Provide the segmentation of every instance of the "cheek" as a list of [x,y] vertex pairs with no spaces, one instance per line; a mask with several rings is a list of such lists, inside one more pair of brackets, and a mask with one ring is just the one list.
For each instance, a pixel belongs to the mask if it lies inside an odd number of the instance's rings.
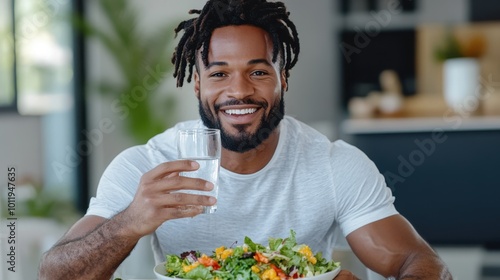
[[210,92],[202,92],[200,96],[200,99],[205,105],[210,107],[211,109],[216,103],[216,101],[213,94],[210,94]]
[[203,81],[200,85],[199,90],[200,99],[206,102],[212,106],[218,103],[219,98],[220,98],[225,95],[223,94],[225,90],[226,86],[221,83],[211,83],[207,82],[203,83]]
[[210,113],[215,114],[215,110],[214,108],[217,103],[217,94],[213,91],[212,91],[207,87],[203,87],[201,88],[200,89],[199,98],[198,98],[201,103],[205,109],[205,110],[209,110]]

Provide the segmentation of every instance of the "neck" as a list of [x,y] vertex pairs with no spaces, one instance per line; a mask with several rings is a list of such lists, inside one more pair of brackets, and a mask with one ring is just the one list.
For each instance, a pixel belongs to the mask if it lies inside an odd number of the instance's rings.
[[270,161],[273,156],[279,141],[279,128],[276,128],[268,138],[255,148],[244,153],[240,153],[224,149],[222,150],[221,165],[224,168],[230,171],[240,174],[249,174],[254,173],[262,169]]

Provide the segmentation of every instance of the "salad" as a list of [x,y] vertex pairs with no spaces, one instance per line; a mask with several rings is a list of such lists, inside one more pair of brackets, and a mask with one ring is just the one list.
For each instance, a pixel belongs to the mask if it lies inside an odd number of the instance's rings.
[[269,246],[264,246],[252,241],[249,237],[245,237],[243,245],[227,248],[223,246],[216,248],[212,255],[208,256],[197,251],[184,252],[180,256],[174,255],[167,255],[165,265],[166,277],[202,280],[229,280],[233,279],[270,280],[283,280],[310,277],[326,273],[339,267],[340,262],[326,261],[321,252],[313,254],[309,246],[296,243],[295,232],[291,229],[289,238],[269,238]]

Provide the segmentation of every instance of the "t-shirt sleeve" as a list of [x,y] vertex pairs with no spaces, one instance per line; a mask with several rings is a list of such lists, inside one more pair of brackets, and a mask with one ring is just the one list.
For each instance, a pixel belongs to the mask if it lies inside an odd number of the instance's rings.
[[179,128],[194,127],[201,125],[201,121],[192,121],[180,123],[164,132],[153,137],[145,144],[128,148],[114,158],[105,170],[98,185],[95,197],[92,197],[86,215],[96,215],[109,219],[127,207],[132,202],[140,182],[142,175],[164,162],[176,159],[177,153],[175,139]]
[[114,158],[105,170],[98,185],[96,196],[91,198],[89,206],[85,215],[97,215],[109,219],[127,207],[131,202],[134,196],[142,176],[145,170],[140,170],[139,167],[147,169],[150,164],[144,157],[144,153],[140,152],[142,146],[138,146],[127,149]]
[[335,186],[335,202],[337,209],[337,219],[344,236],[363,226],[373,222],[398,213],[394,206],[394,198],[391,191],[387,186],[384,178],[375,165],[362,151],[342,141],[338,141],[333,144],[331,155]]

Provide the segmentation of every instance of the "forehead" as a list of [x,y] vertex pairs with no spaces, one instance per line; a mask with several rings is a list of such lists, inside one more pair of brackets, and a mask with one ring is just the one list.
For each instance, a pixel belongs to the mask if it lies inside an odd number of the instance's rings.
[[212,34],[209,45],[208,62],[218,61],[239,60],[266,59],[271,63],[273,46],[272,48],[272,41],[269,34],[264,30],[255,26],[245,25],[241,25],[237,26],[226,26],[215,29]]

